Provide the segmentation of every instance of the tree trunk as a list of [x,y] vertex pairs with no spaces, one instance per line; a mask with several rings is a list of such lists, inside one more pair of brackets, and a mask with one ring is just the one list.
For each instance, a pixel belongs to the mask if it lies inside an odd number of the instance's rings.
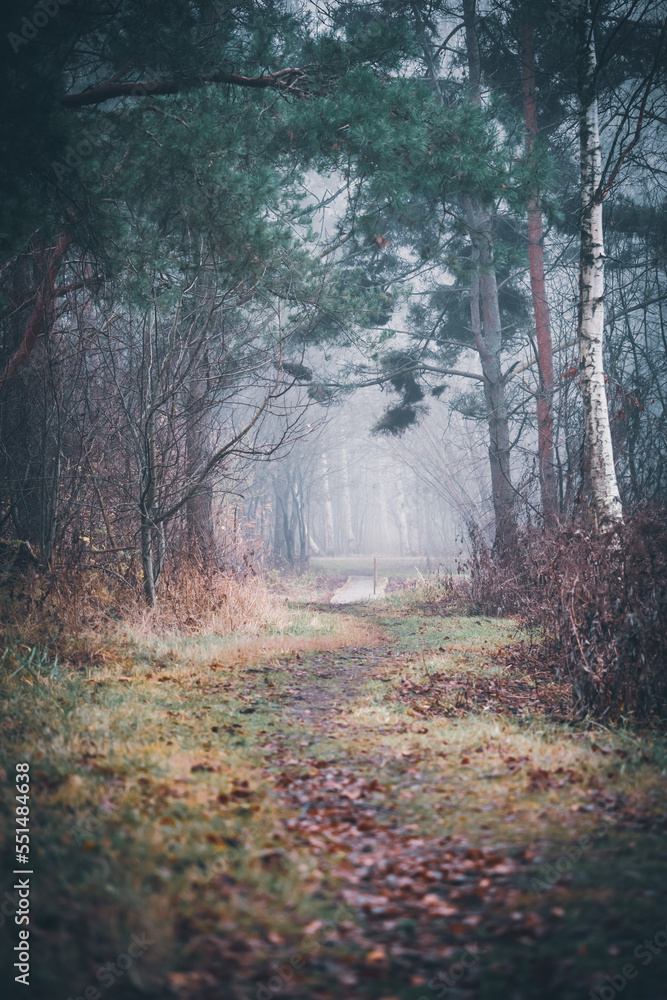
[[[201,560],[205,567],[210,561],[214,550],[213,491],[211,484],[204,481],[188,500],[186,506],[186,522],[190,554]],[[206,409],[205,400],[205,380],[199,379],[193,381],[188,390],[186,440],[186,467],[188,478],[194,478],[198,470],[205,464],[210,452],[207,429],[203,424],[203,417]]]
[[299,536],[299,564],[302,569],[308,564],[309,556],[308,533],[303,500],[303,487],[302,478],[298,473],[294,473],[298,481],[291,486],[293,503],[292,507],[295,518]]
[[415,504],[415,530],[417,538],[416,552],[418,556],[427,555],[427,544],[426,513],[422,495],[421,484],[416,474],[411,475],[413,493]]
[[[538,450],[540,484],[543,516],[545,524],[554,523],[558,512],[558,497],[555,466],[552,416],[551,410],[554,384],[553,355],[549,313],[544,272],[542,217],[537,195],[529,201],[528,222],[528,239],[529,269],[536,333],[536,343],[539,378],[537,402]],[[522,29],[522,81],[526,150],[529,157],[538,131],[535,86],[534,31],[532,25],[525,23]]]
[[144,593],[147,604],[151,607],[155,606],[157,601],[156,586],[153,570],[153,549],[152,534],[153,526],[151,521],[144,511],[142,512],[141,519],[141,554],[144,585]]
[[[511,480],[509,418],[500,357],[502,348],[500,315],[494,259],[491,216],[469,197],[465,201],[476,267],[471,280],[471,323],[475,345],[480,357],[489,431],[489,454],[495,524],[495,549],[502,550],[510,548],[515,538],[515,495]],[[477,25],[476,0],[463,0],[463,8],[470,87],[473,99],[477,104],[481,104],[481,66]],[[483,312],[480,318],[480,298]]]
[[209,564],[214,550],[213,489],[209,483],[203,483],[188,500],[186,507],[186,521],[188,534],[189,546],[191,553],[200,559],[205,566]]
[[52,320],[55,294],[55,283],[59,270],[72,243],[73,237],[68,233],[63,233],[58,239],[55,246],[46,257],[44,276],[37,290],[34,307],[27,323],[22,340],[7,363],[3,374],[0,378],[0,390],[4,389],[7,383],[28,360],[39,336],[49,328]]
[[378,502],[380,534],[379,543],[376,547],[379,554],[387,554],[391,551],[390,538],[390,523],[386,491],[386,482],[383,468],[380,468],[378,478],[377,489],[378,487]]
[[154,562],[153,537],[156,493],[155,476],[156,467],[155,454],[155,416],[151,415],[147,421],[145,433],[146,441],[146,448],[144,457],[145,467],[142,474],[140,505],[141,521],[141,552],[145,599],[149,606],[154,607],[157,602],[157,585],[161,565],[157,566],[157,574]]
[[349,479],[348,462],[348,455],[345,443],[341,445],[341,473],[344,529],[344,551],[347,554],[353,550],[355,542],[355,537],[353,528],[351,495]]
[[273,482],[275,501],[273,509],[274,522],[273,525],[273,553],[275,565],[279,564],[283,548],[284,534],[282,528],[282,506],[276,479],[274,478]]
[[326,452],[322,452],[321,460],[323,492],[324,498],[324,527],[325,549],[326,554],[330,556],[334,556],[334,530],[333,507],[330,486],[328,462]]
[[[464,200],[473,249],[475,267],[471,280],[470,309],[475,347],[480,355],[489,432],[489,453],[493,504],[495,519],[495,549],[505,549],[510,547],[515,537],[515,494],[511,483],[509,419],[505,396],[505,384],[500,363],[501,343],[501,329],[496,276],[493,261],[493,238],[490,215],[468,196]],[[477,105],[481,105],[481,62],[477,24],[476,0],[463,0],[463,15],[471,96]],[[433,53],[419,11],[415,11],[418,26],[421,30],[425,58],[436,97],[443,103],[443,97],[438,81]],[[482,303],[483,326],[480,314],[480,296]]]
[[[471,279],[471,323],[475,345],[479,354],[484,378],[483,384],[489,433],[489,457],[493,505],[495,518],[495,534],[494,547],[498,550],[505,550],[514,542],[516,530],[514,506],[515,496],[511,480],[509,420],[500,358],[501,342],[501,331],[496,279],[493,264],[493,252],[488,240],[484,239],[481,247],[477,249],[478,269]],[[471,205],[469,209],[473,231],[481,232],[486,224],[485,218],[479,216]],[[480,296],[482,303],[483,324],[480,314]]]
[[596,87],[596,57],[590,4],[586,4],[586,13],[581,15],[575,21],[578,39],[578,84],[581,176],[580,263],[578,333],[583,410],[590,489],[591,519],[595,529],[622,519],[622,508],[615,469],[605,384],[603,360],[604,312],[604,250],[602,220],[601,158]]
[[397,503],[396,518],[399,531],[400,552],[402,556],[407,556],[411,554],[411,550],[409,529],[407,517],[406,500],[402,479],[403,473],[400,468],[396,468],[395,473],[395,477],[397,489]]
[[289,492],[289,483],[285,488],[284,494],[276,493],[277,500],[280,508],[282,532],[285,549],[285,556],[290,566],[295,566],[295,534],[296,522],[293,509],[290,517]]

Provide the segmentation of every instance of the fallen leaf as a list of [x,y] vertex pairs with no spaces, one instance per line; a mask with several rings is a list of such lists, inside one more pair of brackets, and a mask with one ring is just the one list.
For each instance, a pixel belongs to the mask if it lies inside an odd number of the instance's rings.
[[387,961],[387,954],[384,948],[380,946],[372,950],[366,954],[365,959],[366,964],[380,964]]

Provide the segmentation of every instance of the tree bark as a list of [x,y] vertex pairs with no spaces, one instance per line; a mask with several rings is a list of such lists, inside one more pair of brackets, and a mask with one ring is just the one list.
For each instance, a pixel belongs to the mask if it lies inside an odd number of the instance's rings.
[[62,98],[60,103],[63,108],[70,110],[103,103],[109,100],[125,97],[142,98],[178,94],[194,88],[200,88],[213,84],[224,84],[254,89],[273,89],[301,94],[300,84],[305,83],[306,76],[299,68],[293,67],[255,77],[249,77],[241,74],[218,71],[210,73],[201,73],[189,78],[155,81],[133,82],[122,82],[111,80],[89,87],[82,91],[69,94]]
[[280,499],[278,488],[278,484],[275,478],[273,479],[275,502],[273,508],[273,550],[274,564],[279,565],[283,547],[280,540],[284,541],[282,514],[282,505]]
[[155,528],[154,520],[156,495],[155,427],[155,416],[153,415],[147,420],[145,433],[146,443],[142,475],[140,503],[141,525],[141,553],[145,598],[148,605],[153,608],[157,602],[157,586],[161,565],[158,559],[157,573],[154,561],[153,535]]
[[353,550],[355,542],[355,537],[353,527],[351,497],[348,464],[348,455],[345,443],[341,445],[341,477],[343,512],[344,551],[347,555]]
[[615,469],[603,365],[604,311],[604,250],[602,216],[603,191],[596,83],[596,56],[590,3],[586,3],[585,11],[576,20],[578,51],[578,83],[581,173],[580,204],[580,256],[578,333],[583,411],[590,490],[591,519],[594,528],[598,529],[622,519],[622,508]]
[[293,510],[295,517],[299,535],[299,564],[302,568],[307,565],[309,558],[308,532],[303,494],[303,479],[299,472],[295,470],[295,475],[291,487],[293,506]]
[[0,391],[6,384],[28,360],[38,338],[50,325],[55,297],[55,282],[57,275],[73,239],[72,234],[64,233],[57,240],[56,245],[47,258],[44,277],[38,288],[34,307],[28,321],[21,343],[7,363],[3,374],[0,378]]
[[[542,217],[537,194],[530,199],[528,214],[528,247],[530,280],[536,332],[536,348],[539,376],[539,386],[537,398],[538,453],[542,511],[545,524],[554,523],[558,513],[558,496],[555,466],[552,414],[552,401],[554,385],[554,370],[549,308],[546,293],[543,244]],[[535,85],[534,31],[532,25],[525,23],[522,28],[522,82],[526,152],[530,156],[538,130]]]
[[328,556],[334,556],[334,530],[333,507],[330,486],[328,461],[326,452],[322,452],[321,458],[322,478],[324,501],[324,527],[325,551]]
[[396,512],[396,519],[399,532],[399,536],[400,552],[402,556],[409,556],[411,552],[410,538],[406,507],[407,507],[405,494],[402,477],[403,473],[400,468],[395,468],[397,505]]
[[390,522],[386,491],[386,481],[383,467],[379,471],[377,488],[378,492],[379,524],[380,528],[379,549],[376,544],[376,548],[380,554],[388,554],[391,548],[390,541]]
[[[280,523],[285,549],[285,556],[290,566],[294,566],[296,557],[295,544],[295,534],[296,522],[293,509],[290,513],[289,502],[290,491],[289,484],[285,484],[283,493],[276,491],[276,496],[280,510]],[[278,546],[276,541],[276,550],[279,551]]]
[[[483,384],[489,434],[489,458],[495,525],[494,547],[498,550],[505,550],[513,543],[516,531],[514,504],[515,496],[511,480],[510,455],[511,451],[508,410],[500,358],[501,342],[501,330],[496,278],[493,266],[493,252],[488,239],[483,238],[481,247],[477,236],[473,235],[474,253],[477,264],[471,280],[471,324],[475,346],[478,352],[484,377]],[[482,232],[487,222],[475,210],[474,206],[468,202],[468,215],[473,234]],[[480,297],[482,304],[482,315],[480,315]]]
[[[489,455],[495,524],[494,548],[504,551],[512,546],[516,533],[515,494],[511,481],[509,417],[506,400],[505,383],[501,365],[501,326],[497,284],[494,262],[493,239],[490,215],[471,199],[466,197],[465,204],[471,235],[475,268],[471,281],[471,323],[475,346],[480,356],[489,431]],[[471,95],[476,104],[481,105],[481,65],[477,23],[476,0],[463,0],[463,11]],[[483,312],[480,318],[480,298]]]
[[[195,490],[186,502],[186,519],[188,538],[188,545],[191,555],[201,560],[205,567],[210,562],[215,546],[213,514],[213,490],[211,484],[204,481]],[[193,379],[188,389],[186,440],[186,466],[188,479],[192,479],[208,458],[210,451],[208,430],[203,424],[203,419],[207,409],[205,395],[205,379]]]
[[144,593],[146,602],[151,608],[157,604],[156,584],[153,571],[153,554],[152,531],[153,527],[152,523],[145,513],[141,514],[141,554],[144,585]]

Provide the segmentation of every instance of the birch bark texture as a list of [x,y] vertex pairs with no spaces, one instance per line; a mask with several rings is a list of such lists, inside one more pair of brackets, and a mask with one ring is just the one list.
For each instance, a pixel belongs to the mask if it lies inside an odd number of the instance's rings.
[[590,0],[585,0],[576,19],[581,182],[580,187],[580,244],[578,342],[587,468],[590,488],[591,521],[596,530],[622,519],[622,507],[615,468],[605,383],[603,358],[604,318],[604,247],[602,209],[604,193],[603,189],[597,94],[597,62]]

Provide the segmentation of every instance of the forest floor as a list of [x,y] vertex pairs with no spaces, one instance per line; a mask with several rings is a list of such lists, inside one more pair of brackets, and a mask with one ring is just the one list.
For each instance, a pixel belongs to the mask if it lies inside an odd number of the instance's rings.
[[[484,618],[425,589],[341,609],[326,603],[335,581],[286,585],[294,620],[282,633],[264,637],[135,639],[91,650],[89,661],[49,679],[25,674],[1,681],[3,814],[12,809],[15,762],[31,762],[31,988],[16,987],[16,995],[53,1000],[146,997],[198,1000],[269,1000],[276,995],[315,1000],[382,1000],[580,998],[661,1000],[667,971],[666,739],[655,733],[569,721],[568,690],[534,667],[527,634],[516,620]],[[13,826],[4,821],[2,975],[13,986]]]

